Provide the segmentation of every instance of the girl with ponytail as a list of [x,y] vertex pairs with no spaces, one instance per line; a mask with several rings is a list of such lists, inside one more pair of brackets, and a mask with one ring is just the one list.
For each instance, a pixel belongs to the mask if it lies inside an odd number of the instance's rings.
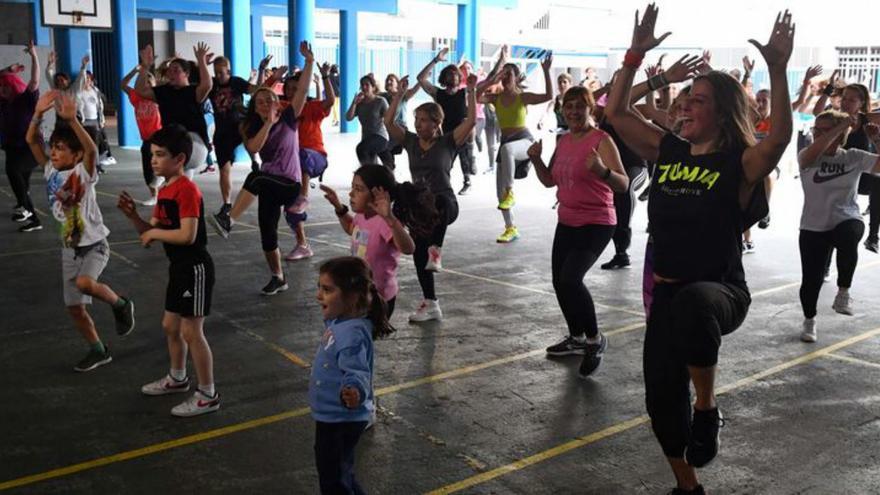
[[387,319],[385,305],[372,279],[370,269],[360,257],[338,257],[324,262],[319,269],[317,297],[326,325],[313,363],[309,389],[309,403],[312,415],[316,422],[315,451],[321,494],[350,493],[365,493],[356,480],[354,474],[354,449],[375,410],[372,380],[374,359],[373,340],[386,336],[394,331]]
[[364,259],[371,270],[378,293],[386,304],[386,314],[389,318],[393,312],[398,290],[397,271],[400,254],[414,254],[415,244],[409,232],[416,236],[428,236],[438,220],[434,196],[425,186],[412,184],[408,182],[397,184],[391,171],[384,167],[367,164],[355,171],[349,196],[350,208],[342,204],[334,190],[326,185],[321,186],[326,198],[334,208],[343,230],[351,236],[351,255]]

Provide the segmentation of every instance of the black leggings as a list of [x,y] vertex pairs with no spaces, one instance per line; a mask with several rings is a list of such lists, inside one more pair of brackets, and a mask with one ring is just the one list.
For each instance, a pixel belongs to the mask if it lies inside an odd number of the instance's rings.
[[860,178],[859,189],[859,194],[867,194],[869,197],[869,237],[877,238],[880,230],[880,178],[868,173],[863,173]]
[[653,299],[644,342],[643,365],[646,393],[646,404],[654,432],[667,458],[682,458],[690,437],[691,409],[688,366],[709,367],[716,365],[722,336],[731,333],[741,325],[748,311],[751,299],[745,283],[694,282],[673,284],[659,283],[654,286]]
[[631,243],[632,235],[630,224],[636,203],[636,196],[635,191],[644,183],[647,178],[647,174],[646,167],[637,166],[625,168],[629,180],[629,184],[625,193],[614,193],[614,202],[617,220],[617,224],[612,239],[614,243],[616,254],[626,254]]
[[858,259],[858,246],[865,229],[864,223],[856,218],[841,222],[831,231],[820,232],[801,230],[799,239],[802,273],[802,281],[799,294],[802,307],[805,318],[813,318],[817,312],[817,302],[823,282],[826,261],[830,259],[832,249],[837,249],[838,287],[850,288]]
[[328,423],[316,421],[315,443],[314,448],[316,465],[319,477],[320,491],[322,495],[365,495],[366,493],[356,480],[354,470],[355,448],[361,435],[366,427],[367,421],[351,422]]
[[476,173],[474,150],[474,141],[470,140],[464,143],[456,150],[462,172],[466,180],[471,175],[475,175]]
[[615,227],[611,225],[589,225],[574,227],[558,224],[555,233],[552,249],[552,282],[560,308],[566,321],[570,335],[578,336],[585,335],[592,338],[597,337],[598,327],[594,304],[590,293],[583,281],[586,274],[610,242]]
[[144,141],[140,149],[141,153],[143,175],[145,182],[148,187],[153,187],[155,180],[155,175],[151,165],[152,156],[151,147],[151,143],[148,141]]
[[29,183],[32,172],[37,165],[36,161],[29,148],[26,144],[25,146],[8,146],[5,148],[6,168],[6,173],[11,187],[15,196],[17,205],[34,214],[34,206],[29,194]]
[[386,168],[394,169],[394,158],[388,140],[382,136],[377,134],[373,134],[363,137],[361,142],[356,147],[356,154],[361,165],[370,165],[374,164],[377,157]]
[[428,247],[433,246],[442,247],[447,228],[457,219],[459,212],[458,204],[454,195],[450,192],[435,194],[435,205],[439,213],[439,221],[428,238],[414,236],[415,249],[413,257],[419,283],[422,290],[424,299],[436,300],[434,280],[434,272],[425,270],[425,266],[428,260]]
[[275,251],[278,246],[278,236],[277,229],[282,207],[290,206],[300,194],[301,184],[289,178],[260,172],[251,172],[247,177],[242,188],[258,197],[258,218],[263,252]]

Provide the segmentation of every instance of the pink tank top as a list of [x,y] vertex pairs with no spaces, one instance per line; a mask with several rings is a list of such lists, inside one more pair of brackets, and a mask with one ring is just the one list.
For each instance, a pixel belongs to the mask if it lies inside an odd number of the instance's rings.
[[590,170],[588,161],[591,151],[598,148],[599,142],[608,134],[598,129],[594,129],[586,135],[574,140],[571,134],[564,135],[557,144],[554,163],[552,169],[552,176],[557,186],[558,218],[560,223],[567,226],[576,227],[592,224],[597,225],[616,225],[617,222],[612,191],[608,184]]

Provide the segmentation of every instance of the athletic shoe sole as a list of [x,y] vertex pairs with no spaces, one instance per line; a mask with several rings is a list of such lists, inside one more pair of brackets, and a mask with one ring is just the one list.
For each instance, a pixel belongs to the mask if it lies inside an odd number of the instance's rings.
[[190,385],[188,381],[185,387],[169,388],[165,388],[157,391],[153,391],[149,389],[141,388],[141,392],[145,395],[150,396],[159,396],[176,394],[190,392]]
[[112,356],[108,356],[108,357],[100,361],[93,363],[90,367],[84,368],[74,367],[74,371],[79,372],[86,372],[91,371],[101,366],[108,364],[112,361]]
[[209,218],[209,222],[216,232],[219,235],[225,239],[228,239],[229,235],[229,231],[225,230],[220,224],[213,215]]
[[135,328],[136,324],[135,315],[135,309],[134,304],[135,303],[131,302],[131,311],[132,323],[130,327],[122,332],[121,333],[117,331],[118,335],[122,337],[129,335]]
[[289,286],[286,284],[282,286],[277,288],[272,291],[262,291],[261,289],[261,294],[268,296],[276,295],[277,294],[281,292],[283,292],[289,289]]
[[179,412],[175,412],[172,408],[171,415],[177,417],[193,417],[202,415],[218,411],[220,407],[219,401],[218,403],[212,406],[198,409],[193,411]]
[[42,230],[42,225],[35,225],[37,226],[27,227],[23,227],[19,229],[19,232],[31,232],[35,231]]
[[568,351],[546,351],[547,356],[560,357],[574,355],[585,355],[585,349],[573,349]]

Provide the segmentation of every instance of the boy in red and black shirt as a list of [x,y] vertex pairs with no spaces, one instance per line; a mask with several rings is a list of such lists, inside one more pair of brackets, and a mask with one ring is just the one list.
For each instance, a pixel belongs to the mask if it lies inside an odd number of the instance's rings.
[[146,247],[154,241],[162,241],[170,264],[163,325],[168,343],[171,365],[168,375],[141,388],[145,395],[161,395],[187,392],[190,387],[186,371],[187,352],[191,351],[199,386],[192,397],[172,409],[171,414],[177,416],[193,416],[219,410],[220,399],[214,388],[212,353],[203,331],[204,318],[209,314],[214,276],[214,266],[206,247],[207,242],[202,195],[195,183],[186,177],[184,168],[192,152],[192,141],[184,127],[177,125],[168,125],[151,135],[152,168],[157,175],[165,178],[165,185],[159,190],[157,203],[149,222],[143,220],[137,213],[134,200],[125,191],[120,195],[118,206],[133,223],[140,235],[142,244]]

